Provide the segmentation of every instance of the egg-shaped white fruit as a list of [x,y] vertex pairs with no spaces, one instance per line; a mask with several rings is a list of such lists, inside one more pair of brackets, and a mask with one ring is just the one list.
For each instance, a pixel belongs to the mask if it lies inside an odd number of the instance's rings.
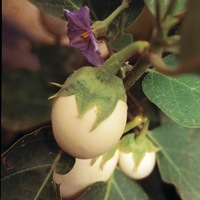
[[120,151],[119,162],[119,166],[122,171],[129,177],[137,180],[142,179],[148,176],[153,170],[155,166],[156,162],[156,153],[154,152],[149,153],[147,152],[142,160],[139,165],[137,169],[138,170],[134,170],[135,164],[132,158],[132,153],[127,153]]
[[[118,142],[122,135],[125,127],[127,116],[127,106],[125,102],[121,100],[118,101],[114,110],[109,117],[102,122],[93,130],[91,130],[96,119],[98,112],[97,107],[95,106],[87,111],[82,117],[79,117],[78,107],[76,102],[75,95],[71,95],[64,97],[58,97],[53,105],[51,118],[52,122],[52,126],[55,139],[62,150],[74,157],[82,159],[87,159],[96,157],[103,154],[114,146]],[[87,99],[84,100],[87,101]]]
[[60,185],[60,192],[62,199],[76,199],[80,194],[84,192],[87,187],[96,182],[101,181],[107,181],[112,174],[118,162],[119,154],[119,150],[117,150],[112,158],[107,161],[103,167],[103,171],[101,168],[100,170],[100,164],[102,160],[102,156],[101,155],[91,167],[91,159],[76,159],[75,165],[74,166],[70,172],[64,175],[60,175],[54,172],[53,176],[53,180],[58,184]]

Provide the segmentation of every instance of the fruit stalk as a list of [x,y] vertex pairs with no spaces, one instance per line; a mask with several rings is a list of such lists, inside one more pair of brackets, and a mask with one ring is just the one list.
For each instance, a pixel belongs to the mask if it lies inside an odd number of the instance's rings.
[[120,51],[114,54],[108,59],[105,62],[102,66],[101,69],[105,70],[108,73],[113,74],[113,75],[117,73],[117,71],[121,68],[122,64],[126,61],[133,55],[136,53],[142,53],[149,47],[149,43],[145,41],[138,41],[129,45]]

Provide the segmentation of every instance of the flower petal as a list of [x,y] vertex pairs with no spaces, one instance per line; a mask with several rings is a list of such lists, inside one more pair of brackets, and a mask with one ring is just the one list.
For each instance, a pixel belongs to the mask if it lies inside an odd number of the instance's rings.
[[68,22],[69,22],[68,27],[73,30],[75,29],[75,30],[79,29],[80,30],[87,31],[87,29],[90,29],[90,21],[89,8],[86,6],[85,6],[81,8],[77,11],[72,11],[72,12],[68,10],[64,9],[64,12],[67,18]]
[[[89,62],[95,66],[101,66],[103,64],[104,60],[100,55],[99,49],[94,37],[94,36],[93,34],[93,39],[91,39],[87,41],[87,46],[85,43],[84,50],[80,52],[86,57]],[[96,42],[93,42],[94,41]]]
[[[95,37],[91,29],[90,22],[89,7],[85,6],[76,11],[72,11],[64,10],[66,16],[68,21],[68,35],[70,42],[70,46],[71,46],[80,51],[87,59],[90,63],[96,66],[98,66],[102,65],[104,61],[103,58],[101,58],[98,45],[95,39]],[[89,35],[89,37],[85,39],[81,38],[81,34],[85,33],[86,31]]]

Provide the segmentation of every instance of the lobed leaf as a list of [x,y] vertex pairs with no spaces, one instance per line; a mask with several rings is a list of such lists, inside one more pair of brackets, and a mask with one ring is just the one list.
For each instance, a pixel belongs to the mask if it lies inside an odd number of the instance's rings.
[[[166,76],[154,70],[152,70],[145,78],[142,85],[144,93],[149,99],[151,101],[155,104],[169,117],[177,123],[185,127],[198,128],[200,127],[200,77],[197,75],[193,75],[189,74],[176,77],[172,77]],[[175,65],[179,62],[177,58],[174,54],[169,56],[165,57],[165,62],[168,64]]]
[[68,155],[63,153],[58,146],[53,136],[51,127],[47,126],[39,129],[31,133],[24,136],[18,141],[9,149],[1,156],[1,194],[3,198],[7,200],[36,199],[41,199],[55,200],[60,199],[59,194],[58,186],[53,182],[52,178],[52,174],[55,168],[61,173],[65,173],[71,170],[75,162],[75,159]]
[[151,131],[150,137],[154,143],[158,146],[160,150],[157,154],[158,164],[159,169],[163,180],[176,186],[181,197],[181,199],[186,200],[190,199],[195,200],[200,199],[200,192],[199,194],[200,188],[200,163],[199,159],[200,155],[200,129],[188,129],[177,125],[173,123],[168,123],[164,125]]

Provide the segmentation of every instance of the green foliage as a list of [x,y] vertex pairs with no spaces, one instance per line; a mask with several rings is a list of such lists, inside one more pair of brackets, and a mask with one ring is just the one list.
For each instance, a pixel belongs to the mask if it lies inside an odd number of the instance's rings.
[[[175,6],[174,6],[171,14],[174,15],[176,15],[182,13],[186,10],[186,0],[176,0],[175,2]],[[159,1],[161,16],[167,11],[167,8],[171,2],[171,0],[159,0],[158,3]],[[149,9],[152,13],[153,14],[155,15],[156,3],[157,0],[153,0],[149,1],[150,0],[144,0],[145,4],[147,5]]]
[[[91,9],[91,15],[94,20],[103,20],[106,18],[120,5],[121,1],[122,0],[103,0],[99,1],[93,0],[88,0],[87,3],[88,5]],[[141,0],[132,0],[130,4],[128,9],[126,9],[116,18],[115,22],[118,24],[122,16],[124,19],[124,26],[126,27],[133,23],[141,13],[143,9],[144,5],[143,1]]]
[[[142,85],[145,95],[160,109],[175,122],[182,126],[170,122],[152,130],[148,136],[160,150],[157,154],[158,165],[163,181],[174,184],[183,200],[200,200],[200,164],[199,160],[200,154],[200,77],[196,75],[184,75],[176,77],[166,76],[152,69],[144,79]],[[70,48],[53,45],[45,48],[37,44],[34,51],[40,59],[41,69],[37,72],[31,72],[23,70],[17,70],[3,71],[2,82],[3,99],[2,114],[3,118],[2,123],[5,128],[16,130],[26,129],[50,120],[51,102],[46,99],[54,92],[49,84],[50,81],[62,82],[75,70],[79,69],[78,62],[81,67],[86,65],[81,56]],[[43,127],[23,137],[1,156],[1,195],[5,200],[36,199],[55,200],[60,199],[59,188],[53,181],[52,176],[54,170],[60,174],[65,174],[72,169],[75,159],[62,152],[55,141],[50,127]],[[94,83],[93,79],[97,75],[88,71],[83,80],[72,84],[72,89],[67,92],[63,90],[63,94],[73,94],[77,87],[81,93],[76,96],[81,115],[96,104],[100,110],[95,126],[106,118],[113,109],[120,95],[125,102],[126,98],[122,80],[115,76],[100,76],[99,83]],[[144,200],[148,199],[147,195],[135,182],[124,175],[117,166],[110,179],[106,182],[98,182],[88,188],[78,200],[103,200],[115,200],[127,199]],[[171,0],[132,0],[129,7],[119,14],[110,26],[107,33],[107,37],[113,39],[109,41],[113,50],[119,51],[134,41],[131,35],[122,31],[135,22],[142,12],[145,4],[154,16],[155,14],[156,2],[159,3],[161,16],[165,15]],[[97,20],[103,20],[111,14],[120,4],[122,0],[64,0],[30,0],[34,5],[46,13],[65,20],[63,9],[75,10],[86,4],[90,9],[91,23]],[[192,2],[188,20],[182,22],[186,22],[181,37],[181,64],[187,64],[184,72],[198,72],[199,68],[194,58],[199,62],[199,22],[198,1]],[[145,151],[157,151],[149,140],[136,140],[133,136],[130,140],[121,139],[124,144],[121,148],[126,152],[135,151],[135,157],[142,157]],[[186,0],[177,0],[169,16],[182,14],[186,9]],[[167,65],[178,66],[180,60],[174,55],[168,55],[164,60]],[[116,148],[104,156],[101,166],[112,157]],[[117,59],[119,54],[115,54],[108,64],[121,65]],[[140,72],[142,65],[147,63],[138,62],[132,69],[138,69],[135,75]],[[120,94],[111,99],[107,96],[117,90]],[[97,104],[98,97],[102,97],[101,103]],[[103,84],[102,77],[106,77],[107,82]],[[92,91],[92,96],[88,97],[88,91]],[[38,19],[38,23],[43,24],[42,19]],[[122,54],[122,62],[127,61]],[[85,88],[85,82],[89,80],[89,84]],[[158,124],[158,117],[155,116],[156,124]],[[152,115],[150,115],[149,120],[152,121]],[[194,68],[195,64],[195,70],[189,70]],[[153,105],[150,110],[154,109]]]
[[[74,10],[76,10],[84,5],[85,5],[85,1],[83,0],[64,0],[66,1],[60,0],[55,1],[53,0],[28,0],[31,2],[37,7],[44,11],[44,12],[52,15],[56,17],[61,19],[65,19],[63,12],[63,9]],[[91,14],[93,19],[98,20],[102,20],[106,18],[109,15],[119,6],[121,1],[119,0],[108,0],[110,1],[104,0],[100,1],[92,0],[88,0],[86,3],[91,10]],[[127,8],[124,15],[125,19],[125,28],[129,25],[134,21],[135,21],[142,11],[144,4],[142,0],[132,0],[132,1],[128,9]],[[119,22],[120,17],[118,17],[115,21]],[[104,12],[101,11],[103,10]]]
[[[33,199],[42,199],[55,200],[60,199],[59,194],[58,186],[52,182],[52,172],[59,169],[59,173],[63,174],[69,172],[72,168],[75,162],[75,159],[62,152],[56,143],[53,136],[51,127],[47,126],[39,129],[23,137],[2,155],[1,168],[2,168],[1,175],[1,182],[2,186],[1,188],[2,196],[8,200]],[[91,186],[79,199],[110,199],[136,199],[144,200],[148,199],[147,196],[140,186],[128,178],[117,168],[108,182],[98,182]]]
[[28,0],[31,2],[37,7],[42,10],[46,13],[50,14],[56,17],[61,19],[65,19],[63,11],[63,9],[75,10],[82,6],[84,0],[51,0]]
[[123,34],[121,35],[115,39],[110,41],[110,44],[113,50],[118,51],[119,51],[125,47],[133,42],[133,36],[130,34]]
[[75,159],[66,154],[61,151],[54,139],[52,132],[51,127],[44,127],[24,136],[9,149],[1,156],[1,194],[4,198],[8,200],[33,199],[42,199],[55,200],[60,199],[59,194],[58,186],[55,185],[52,180],[52,176],[54,169],[59,169],[59,172],[64,173],[69,172],[75,163]]
[[200,129],[188,129],[177,125],[171,122],[157,128],[151,131],[150,137],[153,141],[159,148],[161,150],[157,154],[158,161],[158,165],[163,180],[176,186],[180,195],[183,200],[187,200],[189,199],[196,200],[200,199],[200,192],[199,194],[200,188],[200,160],[199,162],[200,154]]
[[[152,70],[145,78],[143,82],[143,90],[146,96],[155,104],[167,115],[173,120],[177,123],[187,127],[196,128],[200,127],[200,80],[199,76],[195,75],[190,75],[188,74],[173,78],[173,77],[166,76],[154,70]],[[178,61],[177,56],[172,55],[165,57],[165,62],[170,65],[177,65]]]
[[143,190],[139,185],[128,178],[121,172],[119,168],[116,168],[113,174],[106,184],[106,182],[100,182],[96,183],[90,187],[88,189],[78,200],[94,200],[92,199],[99,200],[103,200],[101,199],[108,200],[123,200],[127,199],[136,200],[147,200],[148,198],[146,194]]
[[124,12],[120,14],[118,18],[120,19],[121,16],[122,19],[124,24],[123,28],[125,28],[132,24],[133,22],[137,20],[137,19],[140,15],[143,10],[144,6],[144,2],[140,0],[132,0],[130,4],[129,3],[129,8],[125,10],[124,11]]

